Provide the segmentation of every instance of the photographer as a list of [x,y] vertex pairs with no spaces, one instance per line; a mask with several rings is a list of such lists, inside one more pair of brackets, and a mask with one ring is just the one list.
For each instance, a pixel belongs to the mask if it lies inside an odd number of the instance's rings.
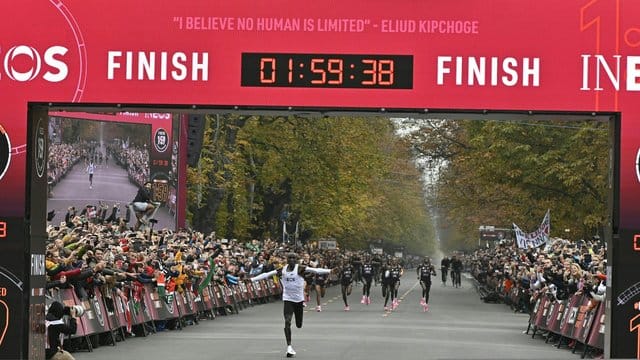
[[[64,306],[62,303],[55,301],[50,306],[46,315],[46,348],[45,353],[46,359],[63,360],[74,360],[73,356],[62,348],[64,335],[72,335],[76,333],[77,329],[77,325],[76,318],[80,316],[84,313],[84,309],[78,305],[72,307]],[[64,315],[68,316],[68,323],[63,319]]]
[[149,219],[152,215],[154,213],[155,207],[152,203],[152,183],[148,181],[144,183],[143,187],[140,187],[135,197],[132,202],[133,210],[134,210],[137,221],[134,228],[137,232],[141,225],[146,225]]

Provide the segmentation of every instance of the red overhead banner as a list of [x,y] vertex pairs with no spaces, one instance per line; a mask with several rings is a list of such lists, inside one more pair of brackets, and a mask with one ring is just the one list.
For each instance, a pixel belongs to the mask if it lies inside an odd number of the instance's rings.
[[[156,104],[354,108],[555,111],[623,111],[621,174],[621,225],[635,223],[640,212],[630,205],[640,201],[640,187],[635,164],[639,143],[633,119],[640,85],[640,23],[635,15],[640,11],[640,4],[632,0],[514,1],[507,0],[481,1],[367,1],[367,7],[356,1],[345,1],[328,8],[325,3],[282,0],[263,2],[244,0],[229,2],[193,1],[112,1],[101,4],[77,0],[27,0],[14,5],[1,15],[0,30],[5,35],[0,45],[0,90],[3,94],[4,116],[0,123],[11,136],[12,151],[18,159],[0,182],[22,190],[24,169],[25,119],[27,101],[129,104]],[[21,191],[11,191],[3,207],[21,213]]]
[[[356,1],[345,1],[328,8],[325,3],[277,0],[265,2],[243,0],[230,2],[116,1],[100,4],[76,0],[25,0],[3,12],[0,30],[4,35],[0,47],[0,89],[3,95],[4,116],[0,123],[11,136],[12,153],[16,159],[0,182],[0,186],[22,190],[24,185],[25,118],[27,101],[97,103],[320,107],[550,111],[623,111],[620,178],[621,202],[620,226],[636,225],[640,209],[631,205],[640,201],[640,184],[636,161],[640,140],[634,131],[640,78],[640,22],[636,20],[640,5],[633,0],[513,1],[508,0],[480,1],[367,1],[367,7]],[[3,206],[5,211],[21,213],[22,191],[11,191]]]

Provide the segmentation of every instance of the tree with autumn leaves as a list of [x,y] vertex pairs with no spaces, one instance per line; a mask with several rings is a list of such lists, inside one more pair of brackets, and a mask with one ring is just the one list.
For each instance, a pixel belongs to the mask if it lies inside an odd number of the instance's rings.
[[436,245],[436,230],[446,249],[468,249],[477,245],[479,225],[509,227],[514,222],[527,231],[533,231],[539,224],[547,209],[551,210],[552,236],[586,238],[602,232],[607,220],[610,138],[609,124],[591,119],[528,121],[397,119],[374,117],[327,117],[208,115],[201,160],[198,166],[188,170],[189,218],[193,226],[206,232],[215,231],[219,236],[246,239],[269,237],[279,239],[282,229],[281,214],[287,210],[289,231],[297,224],[305,239],[336,238],[343,247],[365,247],[369,242],[380,240],[390,246],[401,245],[414,252],[432,253]]
[[380,240],[389,247],[403,245],[408,251],[425,254],[434,252],[434,232],[424,195],[422,177],[415,165],[410,143],[397,135],[393,124],[389,119],[368,117],[328,117],[209,115],[207,122],[199,166],[188,169],[188,211],[192,226],[206,232],[215,231],[218,236],[242,239],[267,238],[279,239],[282,230],[281,214],[286,210],[290,215],[287,220],[289,232],[293,232],[296,224],[305,241],[313,241],[323,238],[336,238],[342,248],[365,248],[369,242]]
[[438,166],[438,175],[430,201],[438,210],[438,227],[449,249],[468,249],[477,245],[479,225],[489,225],[509,228],[514,222],[527,231],[535,231],[548,208],[551,213],[551,236],[567,238],[575,240],[601,235],[609,217],[607,207],[609,193],[608,189],[611,141],[608,123],[586,119],[582,120],[508,121],[481,121],[407,120],[404,125],[413,129],[409,137],[415,151],[419,156]]

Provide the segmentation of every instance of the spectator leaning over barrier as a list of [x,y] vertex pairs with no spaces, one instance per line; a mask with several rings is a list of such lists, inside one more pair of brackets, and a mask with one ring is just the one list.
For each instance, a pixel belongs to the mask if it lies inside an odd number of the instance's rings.
[[[606,263],[606,250],[599,244],[583,240],[575,242],[561,239],[552,239],[549,243],[538,248],[518,249],[513,243],[504,242],[491,249],[479,249],[466,259],[471,262],[472,272],[479,284],[482,299],[501,300],[515,308],[516,311],[531,311],[535,302],[542,296],[548,296],[556,300],[564,300],[574,295],[585,295],[591,298],[590,309],[595,308],[599,301],[603,301],[606,278],[604,274]],[[517,289],[518,297],[514,299],[508,294],[510,289]]]

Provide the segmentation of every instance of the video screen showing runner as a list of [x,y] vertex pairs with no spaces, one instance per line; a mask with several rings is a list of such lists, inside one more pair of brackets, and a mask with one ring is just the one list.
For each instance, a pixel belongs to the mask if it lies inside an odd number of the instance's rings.
[[[49,224],[55,227],[87,227],[91,224],[108,224],[122,231],[130,230],[141,231],[151,229],[175,229],[176,223],[177,185],[177,141],[170,141],[171,114],[165,114],[169,121],[169,130],[152,126],[149,114],[139,113],[118,113],[104,121],[83,118],[79,115],[49,117],[48,165],[47,170],[49,189],[47,208]],[[132,118],[130,122],[117,121]],[[146,119],[146,123],[134,119]]]

